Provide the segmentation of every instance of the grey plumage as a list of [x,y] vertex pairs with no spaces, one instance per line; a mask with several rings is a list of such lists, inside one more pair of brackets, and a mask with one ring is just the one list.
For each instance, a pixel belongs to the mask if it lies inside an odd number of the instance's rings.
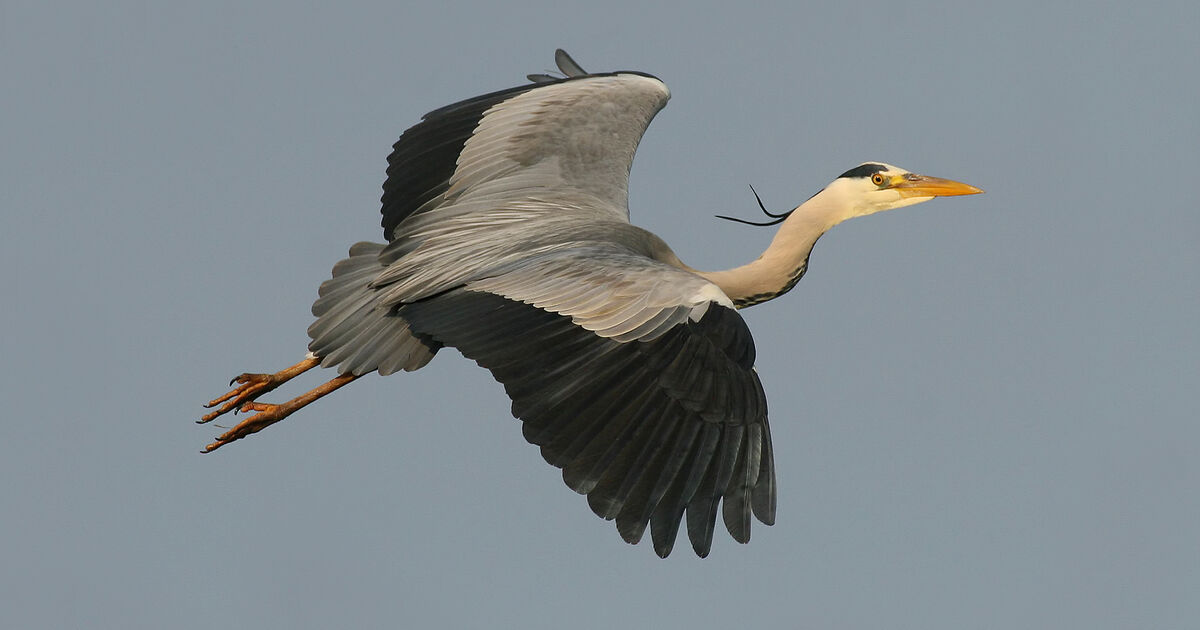
[[480,97],[430,113],[394,146],[383,202],[386,244],[359,243],[335,269],[314,306],[310,350],[326,366],[351,374],[418,369],[443,346],[452,346],[492,371],[513,400],[513,414],[525,422],[525,434],[600,516],[616,520],[621,537],[635,543],[649,524],[658,554],[669,554],[684,511],[695,552],[709,553],[719,502],[725,500],[725,523],[736,540],[748,541],[750,512],[769,524],[774,520],[774,476],[766,427],[765,397],[753,368],[753,344],[744,323],[716,285],[685,268],[661,239],[628,223],[627,178],[639,138],[670,95],[658,79],[635,73],[587,75],[562,52],[557,60],[566,77]]
[[[796,209],[773,216],[781,224],[769,248],[751,263],[724,271],[702,272],[685,265],[659,237],[628,223],[628,175],[643,132],[670,97],[666,86],[654,76],[636,72],[587,73],[560,49],[555,60],[564,77],[529,75],[534,83],[487,94],[434,110],[400,136],[389,157],[381,211],[385,244],[357,243],[320,288],[307,359],[273,374],[241,374],[233,390],[210,402],[202,423],[234,410],[258,411],[216,439],[204,452],[255,433],[369,372],[388,373],[423,368],[442,347],[452,347],[492,372],[512,400],[512,414],[523,421],[523,433],[600,517],[613,520],[625,541],[638,543],[648,526],[656,553],[668,556],[684,521],[695,553],[708,555],[720,515],[723,525],[738,543],[750,540],[751,514],[767,525],[775,522],[777,489],[765,394],[754,367],[755,345],[737,309],[782,295],[800,279],[816,239],[842,221],[947,195],[976,194],[980,189],[872,162],[850,170]],[[257,398],[316,365],[336,368],[340,375],[284,404],[260,403]]]

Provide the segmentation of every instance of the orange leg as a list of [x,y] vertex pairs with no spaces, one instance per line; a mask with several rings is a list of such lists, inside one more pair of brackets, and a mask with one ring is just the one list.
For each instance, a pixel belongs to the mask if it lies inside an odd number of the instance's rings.
[[294,377],[318,365],[319,359],[311,358],[302,361],[290,367],[273,374],[244,373],[229,381],[231,385],[236,382],[240,385],[222,396],[206,403],[204,407],[211,408],[224,403],[220,408],[204,415],[197,423],[206,423],[225,413],[238,410],[244,405],[252,402],[260,396],[273,390]]
[[[209,444],[202,452],[209,453],[226,444],[257,432],[285,418],[294,412],[335,390],[357,379],[361,375],[343,374],[285,403],[279,404],[272,404],[249,401],[242,403],[240,411],[256,411],[256,414],[247,418]],[[301,372],[313,366],[301,368]],[[293,367],[298,369],[303,363]]]

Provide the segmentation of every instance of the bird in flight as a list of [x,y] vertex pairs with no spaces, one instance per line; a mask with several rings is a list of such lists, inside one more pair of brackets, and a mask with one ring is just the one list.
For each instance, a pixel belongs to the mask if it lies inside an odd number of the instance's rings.
[[[386,243],[358,242],[319,288],[306,358],[272,374],[246,373],[234,378],[231,391],[209,402],[203,424],[229,412],[254,412],[203,449],[208,453],[265,428],[368,373],[387,374],[423,368],[442,347],[452,347],[492,372],[512,400],[512,414],[523,421],[523,432],[599,517],[615,521],[622,539],[636,544],[649,526],[655,553],[666,558],[684,521],[692,548],[701,558],[709,554],[718,515],[734,540],[748,543],[752,515],[768,526],[776,520],[777,489],[765,394],[754,366],[756,348],[739,310],[789,292],[805,272],[812,246],[823,233],[845,220],[948,196],[981,193],[974,186],[913,173],[878,161],[854,166],[794,210],[770,215],[779,228],[768,248],[752,262],[729,270],[701,271],[684,264],[661,238],[628,222],[627,181],[636,147],[651,120],[670,98],[666,85],[654,76],[634,71],[587,73],[561,49],[555,59],[563,76],[529,74],[531,83],[457,102],[428,113],[394,143],[383,188],[382,223]],[[310,391],[277,405],[258,398],[318,365],[338,375]]]

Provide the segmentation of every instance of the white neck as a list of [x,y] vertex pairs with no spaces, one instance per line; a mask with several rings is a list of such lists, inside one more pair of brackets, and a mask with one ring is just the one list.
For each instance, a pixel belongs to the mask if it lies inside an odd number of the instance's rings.
[[770,245],[757,259],[745,265],[727,270],[698,273],[718,286],[740,308],[767,301],[789,291],[805,272],[809,255],[817,239],[836,224],[861,213],[845,203],[845,191],[842,186],[830,185],[796,208],[780,226]]

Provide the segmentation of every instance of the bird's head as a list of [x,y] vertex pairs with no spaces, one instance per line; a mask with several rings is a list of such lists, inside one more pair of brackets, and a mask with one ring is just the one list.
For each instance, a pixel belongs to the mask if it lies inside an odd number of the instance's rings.
[[838,217],[838,221],[920,203],[941,196],[969,195],[983,193],[981,189],[956,181],[912,173],[901,168],[878,162],[866,162],[847,171],[841,175],[822,191],[836,198],[838,206],[844,214]]
[[879,162],[866,162],[847,171],[795,209],[776,214],[766,210],[760,199],[759,207],[772,221],[755,222],[722,215],[717,218],[759,226],[777,225],[794,215],[805,217],[804,223],[818,225],[819,234],[848,219],[921,203],[937,197],[978,194],[985,192],[974,186],[946,179],[912,173],[901,168]]

